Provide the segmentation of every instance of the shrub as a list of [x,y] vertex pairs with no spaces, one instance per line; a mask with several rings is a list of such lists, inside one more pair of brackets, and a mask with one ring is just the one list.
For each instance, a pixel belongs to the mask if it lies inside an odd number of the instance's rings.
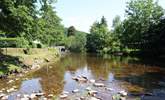
[[18,37],[16,41],[16,47],[21,48],[25,48],[29,47],[29,42],[23,37]]

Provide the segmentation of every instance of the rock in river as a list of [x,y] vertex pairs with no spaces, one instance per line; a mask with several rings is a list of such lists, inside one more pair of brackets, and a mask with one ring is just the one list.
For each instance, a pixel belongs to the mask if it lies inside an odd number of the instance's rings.
[[75,93],[80,92],[78,91],[80,90],[76,89],[71,92]]
[[97,87],[103,87],[106,86],[102,83],[94,83],[94,86]]
[[68,95],[64,94],[63,94],[59,96],[61,97],[59,98],[64,99],[68,97]]
[[88,81],[91,83],[95,83],[95,81],[96,80],[92,79]]
[[119,94],[123,96],[127,96],[127,92],[123,91],[119,91]]

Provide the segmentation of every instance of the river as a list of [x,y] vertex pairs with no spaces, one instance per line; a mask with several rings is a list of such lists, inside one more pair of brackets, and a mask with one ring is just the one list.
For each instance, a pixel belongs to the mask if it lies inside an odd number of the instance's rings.
[[[112,96],[116,93],[120,91],[124,91],[128,92],[127,100],[140,100],[138,99],[146,100],[164,100],[165,94],[165,69],[162,67],[165,67],[165,62],[159,60],[155,60],[147,58],[142,59],[130,57],[112,56],[104,55],[106,56],[98,56],[94,54],[75,54],[71,53],[62,58],[58,61],[41,68],[40,70],[33,72],[22,78],[10,84],[7,82],[10,80],[0,80],[0,90],[4,90],[9,88],[13,86],[17,86],[17,91],[9,93],[5,92],[9,95],[9,100],[14,100],[17,98],[16,95],[21,94],[29,94],[33,92],[37,92],[40,91],[44,92],[46,96],[52,94],[58,96],[64,91],[69,92],[69,96],[67,100],[73,100],[81,96],[86,97],[87,94],[85,88],[90,87],[98,91],[97,97],[98,97],[104,100],[111,100]],[[79,83],[72,79],[74,76],[79,76],[82,75],[86,77],[90,80],[91,79],[95,80],[98,82],[105,84],[105,86],[112,89],[114,91],[107,91],[102,88],[97,88],[92,85],[88,83]],[[76,89],[80,91],[77,93],[73,93],[71,92]]]

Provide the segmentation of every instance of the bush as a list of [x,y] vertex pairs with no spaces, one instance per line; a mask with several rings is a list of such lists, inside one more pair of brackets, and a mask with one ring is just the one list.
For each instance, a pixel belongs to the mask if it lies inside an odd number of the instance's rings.
[[30,41],[29,46],[32,48],[36,48],[37,46],[35,43],[31,42]]
[[19,48],[25,48],[29,47],[29,42],[23,37],[18,37],[16,41],[16,47]]

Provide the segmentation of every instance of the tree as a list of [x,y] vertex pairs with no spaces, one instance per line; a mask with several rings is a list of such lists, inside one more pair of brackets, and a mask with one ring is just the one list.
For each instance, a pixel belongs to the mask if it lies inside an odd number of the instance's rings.
[[124,20],[123,25],[124,30],[122,40],[123,43],[127,45],[131,43],[132,44],[134,44],[146,42],[144,38],[149,34],[146,34],[147,30],[148,31],[151,24],[155,24],[159,23],[160,18],[163,16],[164,12],[162,7],[158,5],[158,2],[153,2],[153,0],[131,0],[131,1],[127,3],[127,7],[126,11],[127,19]]
[[87,35],[87,48],[88,52],[97,52],[97,53],[102,51],[105,46],[106,48],[107,43],[106,42],[106,38],[110,36],[108,36],[109,34],[109,32],[106,20],[104,17],[102,17],[100,22],[94,22],[92,26],[91,25],[90,34]]
[[70,26],[67,31],[67,36],[74,36],[76,32],[76,30],[74,26]]

